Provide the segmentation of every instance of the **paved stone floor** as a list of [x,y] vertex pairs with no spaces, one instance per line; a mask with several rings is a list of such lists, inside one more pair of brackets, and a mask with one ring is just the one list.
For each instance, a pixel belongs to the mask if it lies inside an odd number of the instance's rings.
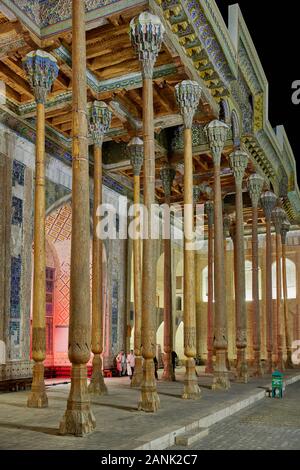
[[[193,444],[189,449],[198,450],[300,450],[300,381],[287,387],[287,393],[283,400],[267,399],[260,401],[256,404],[212,426],[209,430],[209,435],[197,443]],[[184,447],[174,446],[169,449],[174,450],[185,449]]]
[[[199,381],[202,386],[202,399],[195,401],[188,401],[180,399],[183,388],[183,370],[177,370],[178,382],[172,383],[158,382],[158,390],[161,402],[161,408],[155,415],[137,411],[137,406],[140,394],[139,390],[131,389],[128,377],[105,379],[110,392],[108,396],[91,399],[91,404],[97,423],[95,432],[84,438],[58,435],[58,426],[64,412],[70,385],[66,384],[46,387],[50,406],[46,409],[28,409],[25,404],[29,392],[4,393],[0,394],[0,449],[92,449],[96,450],[135,449],[156,438],[173,432],[198,420],[237,403],[261,392],[260,388],[270,383],[270,377],[252,380],[247,384],[240,384],[232,383],[231,391],[211,391],[208,386],[211,381],[211,377],[200,377]],[[287,406],[289,399],[285,399],[280,405]],[[272,405],[265,398],[263,402],[270,406]],[[299,376],[300,371],[292,373]],[[214,433],[210,432],[209,440]],[[287,376],[291,375],[290,371]]]

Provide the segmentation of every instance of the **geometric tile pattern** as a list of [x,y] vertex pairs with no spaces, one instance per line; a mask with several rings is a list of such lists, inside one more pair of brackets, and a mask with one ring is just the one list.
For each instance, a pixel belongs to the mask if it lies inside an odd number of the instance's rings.
[[12,179],[12,186],[15,186],[16,183],[20,185],[20,186],[24,186],[24,178],[25,166],[23,163],[16,161],[18,160],[13,160]]
[[117,280],[113,280],[112,285],[112,312],[111,321],[112,341],[112,347],[117,344],[118,322],[118,282]]
[[71,204],[66,204],[59,208],[49,215],[46,219],[46,233],[52,242],[52,243],[56,243],[58,241],[70,240],[71,238],[72,221],[71,218],[72,214],[71,209]]
[[10,317],[15,319],[20,318],[20,299],[21,277],[21,266],[22,262],[20,254],[18,257],[11,257],[11,283],[10,306]]
[[14,196],[12,198],[12,216],[11,221],[12,225],[17,225],[21,226],[23,221],[23,201],[20,199]]

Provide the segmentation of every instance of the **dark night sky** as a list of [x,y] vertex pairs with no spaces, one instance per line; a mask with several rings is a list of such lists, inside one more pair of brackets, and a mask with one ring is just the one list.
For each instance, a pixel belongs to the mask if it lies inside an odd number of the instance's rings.
[[[291,100],[292,92],[292,82],[300,79],[300,32],[299,15],[295,6],[296,2],[271,2],[267,0],[241,0],[235,1],[215,0],[227,25],[228,6],[238,2],[256,48],[269,83],[269,119],[273,127],[283,124],[285,128],[295,155],[298,172],[298,181],[300,177],[300,107],[293,104]],[[274,14],[270,18],[270,7]]]

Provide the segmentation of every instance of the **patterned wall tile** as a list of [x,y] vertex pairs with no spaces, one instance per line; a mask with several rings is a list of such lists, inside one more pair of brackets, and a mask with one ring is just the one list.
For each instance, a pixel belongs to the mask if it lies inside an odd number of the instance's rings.
[[17,184],[21,185],[19,186],[24,186],[24,182],[25,166],[24,164],[16,160],[13,161],[12,178],[12,185],[14,186]]
[[10,306],[11,318],[20,318],[20,299],[21,277],[21,272],[22,260],[20,255],[17,257],[11,257],[11,285]]
[[23,221],[23,201],[17,197],[13,196],[12,199],[12,219],[11,221],[12,225],[17,225],[21,226]]

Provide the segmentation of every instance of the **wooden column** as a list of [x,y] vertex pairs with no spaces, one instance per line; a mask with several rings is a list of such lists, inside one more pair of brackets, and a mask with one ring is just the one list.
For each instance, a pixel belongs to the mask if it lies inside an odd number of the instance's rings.
[[213,300],[213,234],[214,212],[214,206],[213,201],[207,201],[205,204],[205,212],[207,216],[208,232],[208,291],[207,314],[207,351],[208,351],[206,367],[204,372],[212,374],[214,371],[213,365],[214,341],[214,323]]
[[160,174],[165,195],[165,205],[166,210],[164,216],[164,295],[164,369],[162,379],[166,381],[175,381],[175,373],[172,364],[173,338],[172,295],[172,246],[171,233],[170,214],[171,192],[172,185],[176,172],[171,166],[166,166],[161,169]]
[[286,363],[286,369],[293,369],[292,354],[292,343],[290,330],[289,325],[288,295],[287,294],[287,284],[286,261],[286,247],[287,235],[290,229],[290,224],[287,218],[285,218],[281,226],[281,234],[282,256],[282,273],[283,293],[284,303],[283,301],[284,313],[284,329],[286,345],[286,352],[287,356]]
[[148,238],[144,238],[143,249],[142,288],[142,352],[144,360],[143,365],[143,378],[141,388],[141,398],[139,404],[139,410],[154,412],[160,407],[160,401],[157,392],[154,371],[154,362],[156,342],[155,316],[156,312],[156,290],[155,239],[152,239],[152,219],[151,214],[155,200],[155,159],[153,109],[153,68],[163,40],[164,28],[159,18],[145,11],[132,20],[130,24],[132,44],[138,56],[142,68],[143,84],[143,129],[144,151],[144,204],[147,211],[147,218]]
[[141,248],[141,235],[139,230],[140,206],[140,174],[143,163],[144,155],[144,149],[143,142],[140,138],[136,137],[128,143],[128,151],[133,169],[134,177],[134,206],[133,245],[134,297],[134,343],[135,365],[134,373],[131,382],[131,387],[140,387],[142,383],[143,373],[142,354],[141,349],[142,345],[141,338],[142,310],[142,271]]
[[72,89],[73,93],[72,112],[72,136],[73,140],[72,155],[72,228],[71,251],[70,286],[69,351],[68,349],[69,359],[72,364],[71,381],[71,387],[66,410],[60,425],[60,434],[72,434],[76,436],[83,436],[93,431],[96,425],[95,419],[91,410],[87,384],[87,363],[90,358],[91,331],[90,322],[90,219],[89,196],[89,171],[87,129],[86,63],[85,22],[85,3],[81,0],[72,0]]
[[184,351],[186,358],[186,369],[184,381],[184,388],[182,398],[187,399],[196,399],[200,397],[201,392],[197,382],[195,363],[194,359],[196,355],[196,313],[195,290],[195,261],[194,216],[193,171],[192,146],[192,125],[195,112],[198,106],[201,93],[201,89],[197,82],[189,81],[184,81],[175,86],[176,99],[182,115],[184,124]]
[[264,179],[258,174],[254,174],[249,177],[248,184],[248,189],[252,203],[252,299],[252,311],[253,319],[252,317],[253,332],[252,337],[254,357],[254,368],[252,374],[255,377],[259,377],[263,375],[263,371],[261,363],[261,330],[260,311],[259,288],[259,273],[258,244],[258,205],[264,184]]
[[[227,236],[229,235],[230,229],[231,220],[229,216],[225,213],[224,204],[224,198],[223,200],[223,213],[224,211],[223,218],[223,227],[224,249],[224,263],[225,279],[225,283],[226,293],[228,290],[228,284],[230,277],[228,270],[227,261],[228,261],[227,244]],[[230,309],[229,300],[230,302],[229,296],[226,296],[226,309],[227,323],[228,321]],[[230,364],[228,350],[228,346],[227,344],[226,353],[226,366],[228,370],[229,372],[230,370]],[[227,326],[227,334],[229,337],[229,332],[228,323]],[[226,198],[226,194],[223,193],[223,197]]]
[[284,372],[285,367],[283,357],[283,322],[281,309],[282,301],[282,289],[281,276],[282,272],[281,267],[281,255],[282,251],[281,244],[281,236],[282,224],[285,219],[285,211],[280,207],[276,207],[272,213],[272,219],[275,227],[276,235],[276,306],[277,328],[277,350],[278,352],[277,357],[276,368]]
[[230,155],[229,162],[235,178],[236,200],[236,217],[235,238],[236,258],[235,267],[236,271],[235,296],[236,318],[236,342],[237,354],[236,377],[237,381],[243,383],[248,383],[248,366],[246,357],[247,339],[247,320],[246,305],[245,282],[245,261],[244,238],[243,198],[242,185],[243,179],[248,163],[248,154],[239,150],[237,150]]
[[270,191],[267,191],[262,194],[261,199],[261,204],[263,208],[265,214],[266,224],[266,287],[265,285],[266,293],[266,310],[267,332],[267,350],[268,360],[267,369],[268,373],[272,373],[273,369],[272,359],[273,347],[273,318],[272,283],[272,252],[271,229],[271,215],[277,201],[275,194]]
[[229,389],[230,387],[228,372],[226,365],[226,355],[228,346],[227,335],[226,301],[225,280],[224,251],[223,226],[222,198],[220,172],[221,156],[228,134],[228,126],[221,121],[215,120],[206,126],[206,131],[214,163],[214,282],[215,304],[215,340],[214,344],[216,351],[216,364],[214,370],[214,376],[213,389]]
[[100,101],[94,101],[89,111],[89,132],[92,138],[94,145],[94,189],[93,212],[93,235],[92,268],[92,336],[93,367],[91,381],[88,389],[90,394],[99,396],[107,394],[107,388],[104,382],[102,370],[103,334],[103,276],[102,269],[103,261],[102,257],[103,249],[102,240],[97,232],[97,228],[99,220],[99,209],[102,203],[102,149],[103,137],[110,127],[111,117],[111,113],[106,104]]
[[46,259],[45,236],[45,104],[47,99],[47,95],[50,90],[52,85],[58,74],[58,67],[55,58],[43,51],[38,50],[30,53],[24,58],[23,63],[24,69],[27,74],[29,82],[33,90],[37,106],[35,174],[34,217],[34,245],[33,290],[32,331],[32,357],[34,361],[32,386],[30,394],[26,405],[31,408],[43,408],[48,406],[48,400],[45,389],[44,376],[44,361],[46,357]]

